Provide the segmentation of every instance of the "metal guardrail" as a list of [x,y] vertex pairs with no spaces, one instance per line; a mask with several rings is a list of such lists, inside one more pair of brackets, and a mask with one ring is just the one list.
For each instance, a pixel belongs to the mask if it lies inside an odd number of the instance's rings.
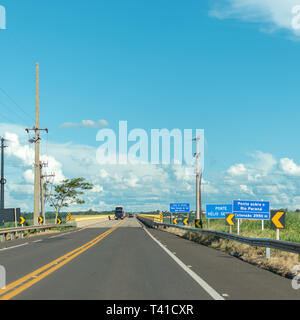
[[300,243],[290,242],[286,241],[282,241],[264,238],[254,238],[231,234],[230,233],[206,230],[189,227],[174,225],[175,224],[160,223],[144,217],[137,216],[138,219],[147,226],[152,228],[155,226],[160,226],[165,228],[170,227],[183,230],[189,232],[193,232],[197,233],[230,240],[235,241],[249,245],[254,246],[270,248],[276,249],[293,253],[300,254]]
[[32,226],[18,227],[12,228],[0,229],[0,240],[1,242],[5,241],[6,237],[7,234],[11,234],[11,239],[14,239],[14,235],[17,234],[21,234],[21,237],[23,237],[23,232],[26,231],[44,230],[56,228],[69,227],[73,227],[77,225],[73,223],[70,224],[64,224],[60,225],[54,224],[44,225]]

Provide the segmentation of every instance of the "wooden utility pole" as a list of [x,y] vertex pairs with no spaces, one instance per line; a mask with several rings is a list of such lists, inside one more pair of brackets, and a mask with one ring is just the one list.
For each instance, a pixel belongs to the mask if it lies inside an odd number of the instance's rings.
[[40,207],[41,187],[41,183],[40,160],[40,131],[46,131],[48,134],[48,129],[40,129],[39,114],[39,65],[40,64],[36,63],[36,101],[35,122],[35,126],[29,130],[27,127],[26,131],[28,134],[31,130],[35,132],[35,138],[28,141],[35,144],[35,151],[34,174],[34,203],[33,224],[38,226],[38,219],[40,215]]
[[199,207],[200,199],[200,194],[199,190],[200,182],[199,162],[199,139],[197,136],[194,140],[196,141],[196,152],[195,156],[196,160],[196,219],[200,219],[200,205]]
[[46,224],[45,209],[45,205],[44,188],[44,178],[53,177],[55,177],[55,174],[48,175],[44,174],[43,173],[43,167],[47,167],[48,165],[48,163],[44,162],[40,162],[40,192],[41,210],[41,215],[43,218],[43,224]]
[[39,65],[37,62],[36,67],[36,104],[35,125],[35,148],[34,179],[34,222],[33,220],[34,225],[38,225],[38,218],[40,215],[40,138],[39,125],[40,127],[39,120]]
[[43,218],[43,224],[45,224],[45,208],[44,191],[44,178],[43,174],[42,169],[46,164],[42,162],[40,162],[40,167],[39,165],[40,171],[40,192],[41,210],[41,215]]
[[7,146],[4,145],[5,141],[5,139],[3,138],[1,138],[1,178],[0,182],[1,186],[1,195],[0,208],[3,209],[4,209],[4,187],[6,183],[6,179],[4,177],[4,150]]
[[199,175],[199,206],[200,220],[201,228],[202,226],[202,192],[201,188],[202,182],[202,170],[201,168]]
[[200,170],[199,165],[200,152],[199,151],[199,143],[200,137],[197,137],[193,139],[196,143],[196,151],[195,155],[196,161],[196,219],[201,221],[200,222],[201,227],[202,229],[202,216],[201,197],[201,186],[202,174],[202,170]]

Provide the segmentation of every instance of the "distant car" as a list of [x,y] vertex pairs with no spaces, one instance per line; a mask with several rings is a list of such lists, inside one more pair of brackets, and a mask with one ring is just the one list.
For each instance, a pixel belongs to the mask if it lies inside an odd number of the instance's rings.
[[131,218],[133,218],[135,216],[131,213],[129,213],[128,217]]

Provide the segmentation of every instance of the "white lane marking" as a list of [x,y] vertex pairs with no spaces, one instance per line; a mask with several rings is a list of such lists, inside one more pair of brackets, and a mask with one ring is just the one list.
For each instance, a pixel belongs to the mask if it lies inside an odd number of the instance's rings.
[[208,284],[198,275],[193,271],[188,268],[182,261],[171,252],[158,241],[149,231],[144,228],[144,229],[149,236],[169,255],[176,263],[194,279],[211,297],[216,300],[226,300],[217,292]]
[[[83,227],[78,230],[72,231],[57,235],[49,237],[49,239],[56,238],[61,236],[70,234],[83,231],[84,230],[89,229],[91,225],[88,226],[84,227]],[[97,222],[93,224],[92,225],[93,225],[106,222],[108,221],[104,221],[100,222]]]
[[33,243],[41,242],[43,240],[35,240],[37,241],[33,241]]
[[65,234],[61,234],[54,236],[49,237],[50,239],[55,238],[61,237],[62,236],[66,234],[64,233]]
[[30,244],[28,242],[23,244],[22,244],[10,247],[6,248],[0,249],[0,251],[4,251],[7,250],[12,249],[23,246]]

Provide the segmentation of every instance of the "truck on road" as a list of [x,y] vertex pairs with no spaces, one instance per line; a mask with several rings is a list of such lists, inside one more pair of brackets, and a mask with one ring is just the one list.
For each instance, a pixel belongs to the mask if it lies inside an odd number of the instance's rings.
[[121,206],[117,206],[115,209],[115,220],[119,220],[119,219],[123,220],[125,216],[125,211],[123,207]]

